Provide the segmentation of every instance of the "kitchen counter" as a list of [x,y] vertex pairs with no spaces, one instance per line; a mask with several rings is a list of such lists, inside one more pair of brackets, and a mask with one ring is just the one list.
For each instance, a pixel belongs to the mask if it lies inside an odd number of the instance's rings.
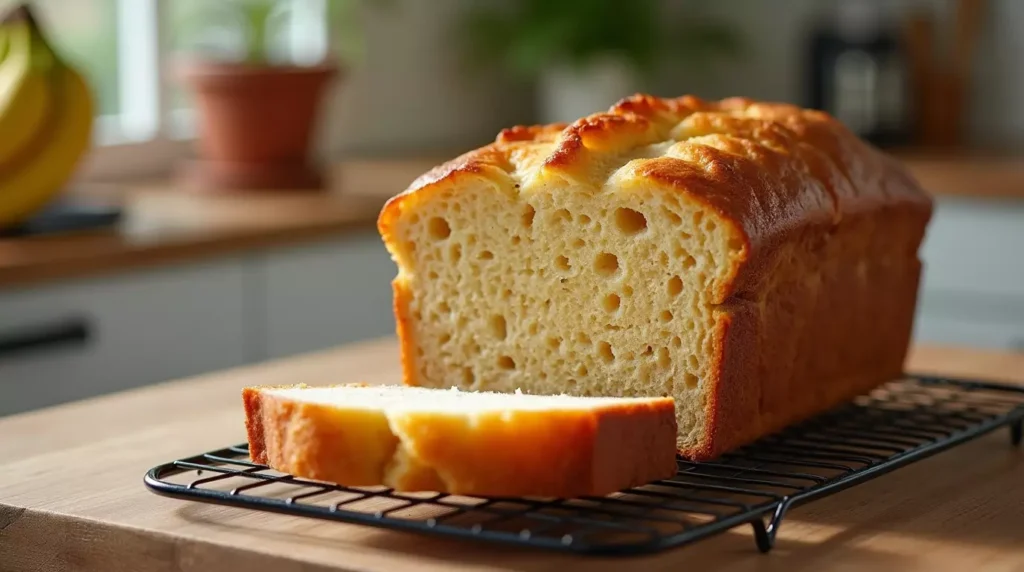
[[433,165],[433,161],[361,161],[338,165],[328,189],[322,192],[252,192],[241,194],[188,192],[177,188],[171,183],[89,185],[74,195],[79,200],[118,204],[124,208],[123,221],[117,229],[103,231],[73,233],[34,238],[0,238],[0,288],[55,282],[138,268],[193,261],[260,248],[291,245],[340,236],[353,231],[373,229],[384,202]]
[[[578,557],[423,536],[168,499],[149,493],[141,483],[144,472],[157,463],[244,441],[239,391],[244,385],[356,381],[383,383],[399,381],[396,343],[386,339],[276,362],[173,382],[12,417],[0,420],[0,570],[200,571],[305,570],[561,570],[682,569],[811,571],[825,568],[891,570],[1024,569],[1024,452],[1010,447],[1004,430],[792,511],[782,523],[775,550],[766,556],[755,551],[749,527],[742,527],[699,544],[647,557],[622,559]],[[1024,355],[922,346],[911,353],[908,370],[1024,383]]]

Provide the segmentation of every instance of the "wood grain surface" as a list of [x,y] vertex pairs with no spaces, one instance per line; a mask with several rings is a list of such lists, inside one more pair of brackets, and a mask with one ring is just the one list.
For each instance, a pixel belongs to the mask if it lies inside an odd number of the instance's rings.
[[[0,571],[152,571],[358,570],[365,571],[534,570],[786,570],[1024,570],[1024,451],[1012,448],[1004,430],[838,494],[793,510],[783,523],[775,551],[764,556],[755,550],[749,528],[743,527],[702,543],[649,557],[629,558],[578,557],[437,538],[168,499],[147,492],[141,480],[145,471],[156,464],[245,440],[239,391],[244,385],[362,381],[374,383],[399,382],[395,340],[387,339],[306,356],[159,385],[0,420]],[[1024,355],[949,348],[917,348],[909,360],[910,370],[976,376],[1005,381],[1024,381]]]
[[138,183],[86,187],[75,196],[80,200],[122,205],[124,212],[122,224],[116,229],[94,232],[72,233],[45,237],[0,239],[0,289],[30,286],[150,266],[190,262],[257,249],[298,244],[338,236],[351,231],[374,229],[377,216],[386,199],[402,190],[417,176],[434,164],[432,160],[406,161],[355,161],[338,165],[331,180],[335,182],[324,192],[293,191],[233,193],[199,193],[182,190],[172,182]]

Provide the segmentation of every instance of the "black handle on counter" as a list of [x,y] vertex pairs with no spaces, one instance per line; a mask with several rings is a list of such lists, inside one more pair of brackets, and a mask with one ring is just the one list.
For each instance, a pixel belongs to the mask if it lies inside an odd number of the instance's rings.
[[0,358],[8,357],[13,355],[73,345],[81,345],[86,343],[90,337],[91,329],[88,321],[84,318],[70,318],[32,326],[28,326],[12,331],[0,331]]

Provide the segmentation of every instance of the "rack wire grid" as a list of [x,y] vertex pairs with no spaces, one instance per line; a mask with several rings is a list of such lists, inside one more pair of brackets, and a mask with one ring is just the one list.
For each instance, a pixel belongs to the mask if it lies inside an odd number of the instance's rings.
[[154,467],[144,478],[147,487],[158,494],[190,500],[422,533],[589,554],[644,554],[689,544],[745,524],[752,525],[757,546],[763,553],[771,549],[782,519],[790,508],[840,491],[1008,425],[1014,446],[1021,442],[1024,413],[1024,387],[930,377],[910,376],[891,382],[840,407],[709,462],[696,463],[679,458],[677,476],[604,497],[565,499],[535,498],[479,498],[436,493],[401,493],[385,487],[353,488],[285,475],[250,461],[245,444],[213,451]]

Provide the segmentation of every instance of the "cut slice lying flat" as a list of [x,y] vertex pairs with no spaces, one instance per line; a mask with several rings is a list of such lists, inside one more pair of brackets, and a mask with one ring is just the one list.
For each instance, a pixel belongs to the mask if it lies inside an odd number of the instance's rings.
[[675,475],[676,423],[672,398],[609,398],[505,394],[394,386],[345,385],[328,387],[253,387],[242,390],[251,459],[292,475],[351,486],[386,485],[400,491],[433,491],[482,496],[511,496],[570,497],[605,494]]

